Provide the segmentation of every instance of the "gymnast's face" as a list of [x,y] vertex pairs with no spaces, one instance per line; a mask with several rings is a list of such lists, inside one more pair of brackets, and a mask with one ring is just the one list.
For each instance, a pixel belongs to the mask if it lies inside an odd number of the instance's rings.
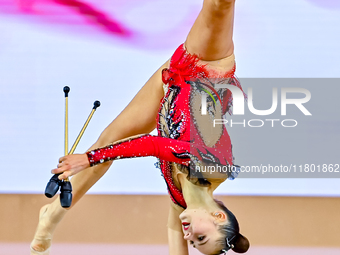
[[222,249],[222,244],[219,248],[218,240],[222,239],[222,235],[219,231],[220,225],[225,224],[227,220],[225,213],[221,211],[217,211],[212,213],[202,208],[197,209],[187,209],[181,213],[180,218],[182,224],[182,228],[184,235],[184,239],[189,241],[190,244],[204,254],[210,254]]

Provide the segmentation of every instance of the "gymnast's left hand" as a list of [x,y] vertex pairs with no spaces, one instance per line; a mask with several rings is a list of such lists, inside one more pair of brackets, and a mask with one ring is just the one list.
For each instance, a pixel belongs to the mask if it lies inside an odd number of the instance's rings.
[[86,154],[74,154],[70,155],[64,156],[59,159],[59,163],[57,166],[57,168],[50,171],[54,174],[61,174],[57,177],[61,180],[65,179],[70,176],[74,175],[87,168],[91,166],[90,165]]

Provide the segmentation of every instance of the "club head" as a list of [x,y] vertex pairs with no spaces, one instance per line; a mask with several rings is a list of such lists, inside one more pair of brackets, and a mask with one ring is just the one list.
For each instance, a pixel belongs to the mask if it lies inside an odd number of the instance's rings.
[[54,175],[53,175],[47,184],[45,190],[45,196],[49,198],[51,198],[58,192],[60,185],[61,181],[58,179],[58,175],[56,174]]
[[69,208],[71,206],[72,200],[72,187],[70,182],[68,181],[63,181],[62,183],[61,181],[61,185],[60,192],[61,190],[60,198],[60,202],[62,207],[65,208]]

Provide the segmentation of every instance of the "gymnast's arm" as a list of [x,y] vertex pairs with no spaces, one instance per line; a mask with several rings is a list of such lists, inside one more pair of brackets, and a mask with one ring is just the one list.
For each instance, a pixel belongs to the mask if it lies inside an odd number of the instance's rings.
[[168,225],[167,223],[168,231],[168,232],[169,255],[188,255],[188,245],[187,241],[183,238],[182,226],[180,221],[179,216],[183,211],[183,209],[171,202],[168,219]]
[[[194,166],[199,165],[203,161],[221,164],[221,166],[231,164],[232,166],[232,161],[228,155],[229,159],[225,158],[225,150],[222,150],[206,146],[202,144],[195,144],[188,141],[177,140],[165,137],[155,136],[148,134],[143,134],[120,140],[108,146],[89,151],[84,154],[75,154],[62,157],[56,169],[52,170],[54,174],[63,173],[61,176],[65,178],[74,175],[91,166],[93,166],[117,159],[126,158],[142,157],[153,156],[165,161],[173,162],[187,166],[188,166],[192,160]],[[210,155],[208,158],[205,154]]]
[[58,168],[52,170],[52,173],[57,174],[62,173],[59,177],[60,180],[76,174],[89,167],[109,161],[121,158],[126,158],[141,157],[154,156],[164,160],[181,164],[188,165],[190,162],[190,149],[191,145],[190,142],[182,141],[164,137],[154,136],[147,134],[143,134],[120,140],[110,145],[90,151],[84,154],[75,154],[62,157],[59,160]]

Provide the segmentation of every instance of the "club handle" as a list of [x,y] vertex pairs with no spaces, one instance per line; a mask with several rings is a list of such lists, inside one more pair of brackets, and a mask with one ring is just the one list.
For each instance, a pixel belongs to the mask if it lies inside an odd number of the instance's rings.
[[87,119],[83,127],[78,135],[78,136],[75,141],[69,153],[67,154],[69,155],[73,154],[78,144],[86,129],[93,115],[96,110],[100,105],[100,103],[99,101],[95,101],[92,110]]

